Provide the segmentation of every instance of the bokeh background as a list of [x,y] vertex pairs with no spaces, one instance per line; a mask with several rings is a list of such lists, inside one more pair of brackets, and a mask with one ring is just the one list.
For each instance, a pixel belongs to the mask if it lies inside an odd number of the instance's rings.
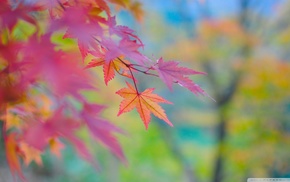
[[[198,76],[192,77],[215,101],[210,98],[194,95],[185,89],[175,86],[173,92],[169,91],[161,81],[143,77],[139,77],[141,88],[156,87],[156,92],[175,104],[164,106],[169,118],[174,124],[173,129],[154,117],[147,132],[136,111],[117,117],[118,105],[121,100],[115,93],[123,84],[117,79],[113,80],[108,86],[100,86],[100,96],[89,96],[100,103],[111,104],[103,115],[128,133],[118,136],[122,145],[128,162],[124,165],[103,147],[91,141],[88,135],[84,131],[79,134],[89,142],[102,170],[97,171],[89,164],[81,160],[70,146],[63,151],[63,158],[59,159],[48,154],[43,156],[44,166],[40,167],[33,164],[26,171],[29,181],[45,181],[60,182],[64,181],[81,182],[188,182],[234,182],[245,181],[250,177],[257,177],[290,178],[290,22],[290,2],[286,0],[175,0],[148,0],[142,1],[145,14],[141,23],[136,21],[127,11],[116,11],[118,23],[126,25],[134,29],[144,42],[145,46],[144,52],[152,59],[156,59],[161,56],[167,60],[175,60],[182,61],[184,65],[199,71],[207,72],[207,76]],[[6,167],[1,166],[0,175],[8,174]]]

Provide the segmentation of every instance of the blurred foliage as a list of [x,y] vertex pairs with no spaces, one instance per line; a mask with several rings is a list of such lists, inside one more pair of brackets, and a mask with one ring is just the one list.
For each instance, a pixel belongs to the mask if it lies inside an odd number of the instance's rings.
[[[133,22],[126,22],[128,15],[121,11],[119,21],[135,27],[145,43],[147,52],[151,54],[162,55],[167,59],[176,60],[185,60],[186,64],[198,70],[208,72],[208,76],[197,81],[217,102],[212,101],[206,98],[197,98],[179,88],[174,88],[174,92],[158,89],[165,97],[177,106],[164,106],[175,127],[171,128],[160,122],[153,122],[149,130],[145,131],[140,122],[134,122],[138,117],[136,112],[116,118],[120,98],[113,93],[120,87],[117,80],[112,81],[107,88],[105,85],[99,87],[101,97],[87,96],[101,103],[109,103],[112,105],[105,112],[103,116],[113,121],[128,133],[119,136],[129,164],[124,165],[101,147],[92,145],[91,150],[95,151],[100,163],[101,170],[96,172],[90,165],[80,160],[70,148],[63,151],[64,159],[45,158],[49,163],[48,168],[53,171],[51,175],[44,178],[56,181],[133,181],[143,182],[152,181],[156,182],[195,181],[202,182],[213,181],[217,158],[220,154],[223,162],[220,181],[230,182],[235,181],[245,181],[250,177],[290,177],[290,157],[289,153],[290,145],[290,53],[290,24],[288,16],[290,11],[290,3],[286,1],[278,1],[274,3],[253,2],[243,10],[238,10],[224,2],[218,6],[212,1],[171,1],[166,5],[152,1],[144,2],[145,16],[142,25],[137,25]],[[218,135],[218,125],[224,119],[226,135],[221,141]],[[145,85],[153,87],[161,82],[138,79]],[[222,103],[222,98],[232,91],[231,96],[226,102]],[[221,16],[215,8],[219,8],[225,10]],[[79,133],[90,142],[90,137],[84,133]],[[235,1],[238,5],[245,0]],[[56,36],[55,41],[60,41]]]
[[[226,137],[221,141],[216,141],[222,144],[221,155],[224,166],[220,172],[222,177],[215,181],[244,181],[249,177],[289,177],[289,141],[289,103],[290,99],[289,95],[290,83],[288,79],[290,75],[289,57],[277,54],[277,53],[287,52],[287,37],[284,35],[290,33],[285,29],[280,30],[276,27],[285,26],[289,27],[289,21],[285,22],[282,17],[286,15],[285,11],[289,10],[289,3],[283,4],[284,8],[280,7],[282,11],[272,11],[267,15],[262,15],[254,11],[256,7],[254,2],[243,11],[237,14],[236,18],[228,17],[221,18],[205,16],[202,20],[196,23],[195,36],[192,37],[187,35],[173,43],[167,48],[163,52],[176,59],[184,57],[192,61],[194,66],[198,61],[203,69],[208,71],[208,81],[210,86],[209,90],[217,101],[216,108],[216,114],[226,120]],[[232,98],[219,105],[219,100],[234,89]],[[269,26],[269,23],[274,24],[272,18],[276,17],[275,27]],[[215,159],[208,168],[215,168]],[[197,180],[202,178],[202,175],[196,172]],[[249,16],[252,12],[260,21]],[[211,177],[208,177],[206,181],[215,180]],[[248,24],[256,24],[254,29]],[[278,31],[282,38],[273,32]],[[210,3],[200,6],[209,6]],[[283,24],[278,23],[283,20]],[[208,113],[204,109],[203,113]],[[256,6],[260,5],[257,1]],[[199,165],[195,166],[198,170]],[[283,46],[283,40],[286,47]],[[279,19],[277,17],[280,12]]]

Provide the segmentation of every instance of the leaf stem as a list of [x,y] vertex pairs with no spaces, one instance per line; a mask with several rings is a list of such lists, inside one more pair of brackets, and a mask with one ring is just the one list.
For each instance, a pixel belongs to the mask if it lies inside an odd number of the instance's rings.
[[137,86],[135,78],[130,65],[129,64],[128,68],[132,77],[132,78],[134,85],[134,86],[136,90],[138,96],[139,94],[138,87]]
[[152,76],[159,77],[157,74],[147,72],[151,69],[149,69],[145,71],[143,71],[134,67],[130,67],[133,69],[144,74]]
[[[159,77],[157,74],[149,73],[148,71],[152,70],[152,67],[148,67],[136,64],[129,64],[125,62],[119,57],[117,57],[118,60],[128,68],[132,77],[135,89],[136,89],[137,94],[139,94],[139,93],[136,82],[132,69],[136,71],[140,72],[144,74],[152,76]],[[134,67],[134,66],[143,67],[143,68],[147,68],[147,70],[145,71],[139,69]],[[92,38],[97,41],[102,47],[100,39],[99,41],[96,37],[95,37]],[[109,51],[109,48],[103,46],[105,49]],[[117,72],[121,75],[123,76],[125,75],[120,74],[118,70]]]
[[[129,67],[134,70],[140,72],[144,74],[153,76],[158,77],[159,77],[158,75],[151,73],[147,72],[152,69],[150,66],[150,68],[136,64],[128,64],[124,62],[121,58],[117,57],[118,60],[127,67],[129,68]],[[140,67],[147,68],[147,70],[145,71],[139,69],[134,67],[134,66],[138,66]]]

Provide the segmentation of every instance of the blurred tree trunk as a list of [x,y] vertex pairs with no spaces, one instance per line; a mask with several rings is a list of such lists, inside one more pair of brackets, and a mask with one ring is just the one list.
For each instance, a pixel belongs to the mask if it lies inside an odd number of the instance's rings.
[[[218,112],[218,116],[219,120],[216,127],[217,135],[217,157],[214,166],[212,182],[221,182],[223,178],[224,164],[224,150],[226,143],[227,129],[226,131],[228,118],[226,116],[227,109],[228,109],[227,105],[231,102],[242,76],[243,72],[235,72],[231,81],[230,79],[229,85],[226,89],[221,91],[217,91],[213,94],[217,97],[216,105]],[[247,30],[250,22],[248,18],[249,14],[249,0],[240,0],[240,16],[238,20],[243,30],[246,35],[248,34]],[[246,36],[245,44],[241,48],[241,55],[244,64],[247,64],[249,58],[251,54],[251,48],[248,43],[248,37]],[[208,61],[203,65],[208,73],[213,73],[211,66]],[[209,76],[209,81],[213,86],[218,84],[215,78]]]
[[[227,120],[226,116],[227,106],[230,102],[237,89],[241,75],[240,73],[236,73],[231,81],[229,85],[225,90],[221,91],[217,91],[213,94],[216,99],[216,107],[219,121],[216,127],[217,141],[217,157],[214,166],[213,174],[213,178],[212,181],[215,182],[220,182],[222,179],[222,174],[224,166],[223,165],[223,154],[225,143],[226,134]],[[213,73],[212,65],[208,62],[205,62],[204,66],[205,70],[209,73]],[[216,79],[212,76],[216,74],[209,74],[209,80],[212,86],[217,85],[217,82]]]
[[193,166],[189,163],[188,163],[186,159],[182,153],[181,149],[178,147],[176,142],[172,136],[173,136],[172,131],[171,133],[170,129],[166,128],[159,124],[157,124],[159,128],[165,142],[169,150],[174,157],[178,162],[182,168],[184,173],[184,179],[179,181],[190,182],[197,182],[198,180],[196,179],[195,172]]

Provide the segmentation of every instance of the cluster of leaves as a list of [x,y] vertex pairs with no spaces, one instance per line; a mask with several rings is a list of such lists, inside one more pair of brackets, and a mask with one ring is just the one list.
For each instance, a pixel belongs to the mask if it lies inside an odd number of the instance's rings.
[[[86,128],[93,137],[105,145],[117,156],[124,161],[124,154],[114,134],[123,132],[100,116],[105,106],[95,103],[91,103],[84,94],[89,91],[97,92],[95,79],[92,73],[92,68],[99,66],[103,67],[104,81],[107,85],[117,74],[128,79],[127,86],[115,92],[124,99],[121,103],[118,115],[132,110],[136,108],[147,129],[152,113],[157,117],[172,125],[159,103],[171,103],[154,93],[154,88],[148,88],[142,92],[138,90],[135,73],[158,77],[171,89],[173,84],[177,83],[196,94],[207,95],[204,91],[187,76],[198,74],[205,74],[185,67],[180,67],[178,61],[165,61],[161,58],[155,62],[141,53],[139,49],[144,46],[141,40],[135,35],[133,30],[125,26],[117,25],[115,17],[111,15],[110,6],[128,8],[139,20],[142,12],[138,3],[125,0],[40,0],[33,1],[27,0],[18,0],[14,1],[0,0],[0,33],[1,37],[0,46],[0,112],[3,125],[2,135],[4,139],[7,159],[12,172],[24,179],[21,169],[21,159],[27,166],[32,160],[39,164],[43,163],[40,156],[47,148],[56,156],[60,156],[60,151],[64,146],[60,139],[68,141],[73,145],[81,157],[97,166],[86,146],[76,133],[80,128]],[[63,39],[72,41],[77,47],[78,51],[64,48],[51,40],[57,35],[61,35]]]

